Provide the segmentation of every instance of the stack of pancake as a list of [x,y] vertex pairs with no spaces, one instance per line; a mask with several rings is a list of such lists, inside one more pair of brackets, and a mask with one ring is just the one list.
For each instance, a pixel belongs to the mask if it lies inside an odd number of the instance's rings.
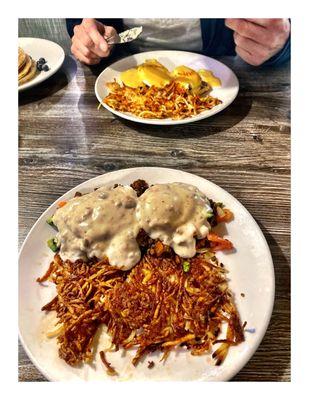
[[18,50],[18,85],[20,85],[25,83],[34,78],[37,72],[36,63],[29,55],[25,53],[23,49],[19,47]]

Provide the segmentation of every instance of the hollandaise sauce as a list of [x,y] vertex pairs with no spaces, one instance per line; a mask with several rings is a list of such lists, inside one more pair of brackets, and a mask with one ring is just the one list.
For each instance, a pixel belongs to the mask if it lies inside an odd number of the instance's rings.
[[203,82],[206,83],[212,87],[216,87],[221,86],[221,80],[213,75],[212,71],[203,69],[198,71],[198,72],[186,66],[182,65],[177,67],[172,71],[170,71],[163,65],[155,59],[145,60],[144,63],[134,68],[131,68],[121,73],[120,78],[121,82],[128,87],[135,88],[146,86],[150,87],[153,86],[157,88],[162,88],[174,81],[186,89],[196,92],[203,86]]

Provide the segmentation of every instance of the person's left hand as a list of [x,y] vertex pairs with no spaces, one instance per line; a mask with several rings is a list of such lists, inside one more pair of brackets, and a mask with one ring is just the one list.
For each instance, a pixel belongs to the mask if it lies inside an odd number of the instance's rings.
[[290,30],[290,23],[288,19],[272,19],[225,19],[225,25],[234,31],[234,39],[236,46],[235,51],[243,60],[252,65],[257,66],[262,64],[281,50],[284,46],[289,36]]

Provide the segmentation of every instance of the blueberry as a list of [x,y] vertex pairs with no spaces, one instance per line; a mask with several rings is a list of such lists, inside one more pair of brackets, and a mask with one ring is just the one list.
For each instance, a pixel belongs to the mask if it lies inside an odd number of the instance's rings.
[[44,72],[45,70],[45,72],[49,71],[50,68],[49,67],[46,63],[42,68]]
[[38,62],[37,63],[37,69],[38,71],[42,71],[43,67],[43,65]]
[[46,62],[45,58],[41,57],[43,58],[41,58],[37,61],[42,64],[45,64]]

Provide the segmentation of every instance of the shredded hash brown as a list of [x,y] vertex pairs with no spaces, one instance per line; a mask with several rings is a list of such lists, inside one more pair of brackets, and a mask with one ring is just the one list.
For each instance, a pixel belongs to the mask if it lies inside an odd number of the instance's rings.
[[209,110],[223,101],[213,97],[209,94],[210,88],[207,84],[204,84],[198,93],[194,94],[188,89],[184,88],[176,82],[173,82],[163,88],[150,87],[146,86],[138,88],[131,88],[124,85],[122,86],[115,82],[107,83],[107,85],[111,92],[104,98],[103,102],[112,108],[118,111],[131,113],[142,118],[153,118],[158,119],[171,118],[177,120],[197,115],[206,110]]
[[[180,345],[190,350],[193,355],[199,355],[211,351],[214,344],[221,343],[217,350],[212,353],[217,365],[221,364],[227,355],[230,346],[236,345],[244,340],[243,329],[227,283],[226,272],[222,264],[218,263],[214,253],[204,250],[190,260],[190,269],[186,273],[183,268],[183,260],[169,248],[160,242],[156,242],[147,251],[140,262],[129,272],[122,271],[110,266],[106,260],[98,262],[93,261],[85,262],[81,260],[74,262],[63,260],[56,254],[47,274],[38,281],[49,280],[56,284],[57,296],[41,309],[45,311],[56,311],[60,326],[56,330],[59,347],[59,356],[70,365],[76,365],[83,361],[88,362],[92,360],[92,345],[95,334],[100,324],[106,324],[116,351],[121,347],[125,349],[136,348],[136,354],[132,362],[135,366],[143,355],[156,350],[163,351],[163,361],[173,349]],[[218,339],[224,323],[228,324],[225,339]],[[116,374],[112,367],[110,374]]]

